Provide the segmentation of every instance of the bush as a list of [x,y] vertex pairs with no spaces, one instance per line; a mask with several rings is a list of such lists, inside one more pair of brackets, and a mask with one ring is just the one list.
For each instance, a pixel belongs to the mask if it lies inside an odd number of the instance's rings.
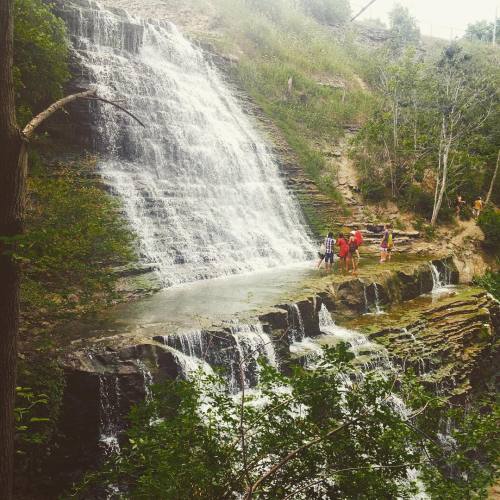
[[18,257],[24,268],[22,287],[22,308],[25,325],[37,320],[37,316],[43,311],[44,322],[48,319],[60,319],[77,311],[81,313],[101,307],[114,298],[114,285],[117,278],[109,271],[112,267],[126,264],[133,259],[133,237],[126,222],[120,214],[120,207],[118,201],[101,189],[90,177],[95,164],[93,158],[78,163],[47,166],[36,153],[32,152],[30,156],[30,176],[28,180],[28,200],[26,214],[26,232],[19,244]]
[[432,194],[416,185],[412,185],[407,190],[404,197],[404,202],[405,206],[417,214],[429,220],[431,219],[433,210],[434,198]]
[[474,278],[474,283],[486,289],[490,293],[498,300],[500,300],[500,272],[496,271],[497,272],[487,271],[483,276]]
[[500,254],[500,211],[490,208],[483,211],[478,220],[478,224],[485,234],[485,245],[493,250],[496,255]]
[[363,196],[366,201],[373,202],[380,202],[386,199],[386,187],[380,179],[379,179],[366,176],[361,179],[359,183],[359,187]]
[[[411,375],[398,380],[399,399],[397,404],[392,392],[395,381],[374,372],[361,379],[351,361],[354,356],[342,342],[334,349],[325,349],[323,358],[313,371],[295,366],[288,377],[271,367],[261,366],[259,392],[241,394],[236,398],[223,390],[224,380],[218,377],[201,375],[192,382],[175,381],[153,388],[153,397],[132,411],[131,425],[119,455],[111,456],[103,471],[88,476],[86,482],[75,493],[76,498],[97,498],[88,487],[114,485],[127,492],[127,498],[182,499],[261,498],[302,500],[315,498],[414,498],[418,490],[415,481],[407,477],[409,463],[420,469],[429,498],[470,498],[493,481],[498,443],[497,416],[491,407],[483,407],[481,414],[471,405],[466,414],[462,408],[449,409],[446,399],[428,395]],[[439,434],[439,423],[449,418],[458,423],[449,436],[453,443],[444,456]],[[453,491],[454,496],[443,496],[445,490]],[[403,401],[409,411],[398,410]],[[356,383],[345,384],[352,378]]]
[[64,22],[52,13],[50,7],[41,0],[15,0],[14,5],[15,24],[14,29],[14,75],[18,118],[20,125],[24,125],[34,114],[40,112],[46,105],[62,96],[62,86],[68,79],[70,75],[67,63],[69,51],[66,28]]

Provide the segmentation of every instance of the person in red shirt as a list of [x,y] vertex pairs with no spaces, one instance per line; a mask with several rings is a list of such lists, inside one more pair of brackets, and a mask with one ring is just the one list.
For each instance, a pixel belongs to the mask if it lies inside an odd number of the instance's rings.
[[354,236],[355,236],[356,241],[358,249],[356,251],[356,256],[359,262],[360,257],[359,248],[363,243],[363,236],[359,228],[356,228]]
[[337,244],[339,247],[340,268],[341,270],[343,265],[346,272],[348,271],[347,264],[347,257],[349,253],[349,246],[345,238],[343,233],[340,233],[337,240]]

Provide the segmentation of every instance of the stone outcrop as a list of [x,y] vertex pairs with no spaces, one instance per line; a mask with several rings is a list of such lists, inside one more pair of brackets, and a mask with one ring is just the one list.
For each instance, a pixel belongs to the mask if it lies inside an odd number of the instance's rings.
[[424,382],[432,389],[440,393],[450,394],[457,398],[464,398],[471,394],[480,390],[493,374],[494,367],[498,366],[500,325],[500,304],[482,289],[468,289],[456,295],[442,300],[436,305],[430,305],[420,310],[416,319],[414,310],[397,312],[394,317],[384,321],[369,334],[371,340],[383,344],[399,364],[411,365]]

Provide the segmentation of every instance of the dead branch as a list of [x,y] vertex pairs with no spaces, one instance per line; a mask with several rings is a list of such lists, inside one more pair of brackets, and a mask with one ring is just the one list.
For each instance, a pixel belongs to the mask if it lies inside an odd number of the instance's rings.
[[143,127],[145,128],[145,127],[144,123],[140,120],[133,114],[123,107],[115,103],[120,101],[112,101],[96,96],[92,96],[94,97],[85,97],[85,99],[92,100],[102,101],[103,102],[112,105],[116,107],[131,117],[136,121]]
[[62,108],[66,105],[78,99],[82,98],[86,98],[92,95],[95,95],[96,91],[95,89],[91,89],[79,93],[73,94],[57,101],[51,105],[45,110],[33,118],[25,127],[22,132],[25,137],[29,139],[33,134],[39,125],[48,118],[54,113],[58,110]]

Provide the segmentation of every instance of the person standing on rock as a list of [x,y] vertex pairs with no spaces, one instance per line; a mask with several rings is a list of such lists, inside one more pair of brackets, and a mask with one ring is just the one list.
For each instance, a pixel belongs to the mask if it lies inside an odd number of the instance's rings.
[[391,261],[391,253],[394,245],[393,240],[392,228],[391,224],[386,224],[383,237],[380,246],[380,252],[381,250],[380,259],[380,263],[384,263],[388,260]]
[[346,258],[346,269],[348,272],[350,267],[352,263],[352,273],[356,275],[357,269],[357,257],[358,247],[356,238],[355,231],[352,231],[349,238],[348,243],[348,252]]
[[325,240],[325,256],[324,258],[327,272],[331,272],[332,266],[334,259],[334,252],[335,240],[333,237],[333,233],[329,231],[328,235]]
[[357,245],[356,256],[359,262],[360,257],[359,248],[363,243],[363,236],[359,228],[360,227],[356,227],[354,233]]
[[343,233],[340,233],[337,240],[337,244],[339,247],[340,269],[342,269],[343,265],[346,272],[348,271],[347,264],[347,258],[349,251],[349,246],[345,238]]

